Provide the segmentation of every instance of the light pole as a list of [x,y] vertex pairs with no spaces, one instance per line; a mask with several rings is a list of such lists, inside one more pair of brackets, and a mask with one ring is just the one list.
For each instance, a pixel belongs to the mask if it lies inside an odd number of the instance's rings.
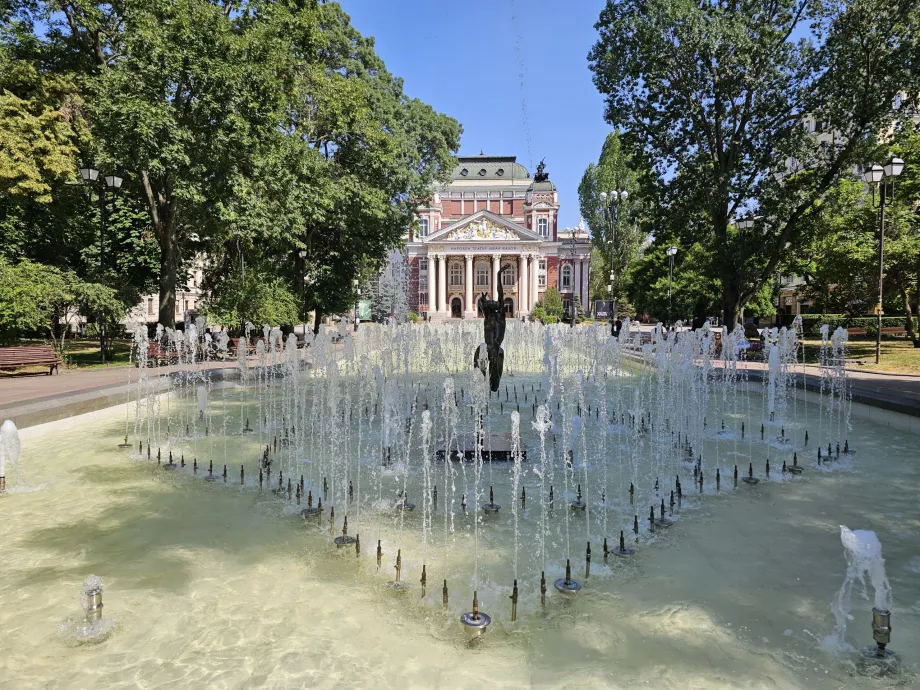
[[305,291],[306,283],[305,260],[307,253],[305,249],[298,250],[298,255],[301,261],[301,317],[303,321],[302,326],[303,334],[305,337],[306,331],[306,300]]
[[618,225],[620,202],[624,202],[630,197],[626,190],[619,191],[601,192],[600,196],[604,212],[610,227],[610,255],[609,292],[611,296],[611,313],[609,319],[611,335],[615,335],[616,309],[617,311],[616,298],[613,291],[616,276],[615,269],[616,234]]
[[[894,197],[894,178],[900,175],[905,165],[902,159],[895,157],[891,157],[884,167],[874,164],[863,173],[863,180],[872,187],[873,205],[875,205],[875,187],[880,184],[879,214],[880,220],[878,260],[879,268],[878,293],[878,301],[876,307],[877,319],[876,350],[875,363],[880,364],[881,334],[883,311],[884,251],[885,210],[886,198],[890,190],[892,201]],[[883,178],[891,178],[891,182],[886,182]]]
[[670,326],[672,319],[672,283],[674,259],[677,253],[677,246],[671,246],[665,251],[669,261],[669,272],[668,295],[668,325]]
[[[113,174],[103,175],[100,183],[100,171],[90,165],[85,165],[80,168],[81,177],[84,184],[97,187],[100,205],[100,281],[105,284],[105,247],[104,243],[106,224],[106,199],[105,195],[106,189],[111,189],[114,193],[122,187],[123,177]],[[108,356],[105,332],[104,315],[99,313],[99,327],[100,349],[103,362],[105,362]]]
[[571,269],[570,288],[571,292],[570,307],[570,320],[569,322],[570,328],[574,328],[577,312],[575,305],[575,266],[576,246],[575,229],[573,229],[571,234],[569,246],[569,252],[571,264]]
[[355,289],[356,293],[355,299],[353,327],[355,333],[358,331],[358,323],[359,325],[358,316],[358,311],[360,294],[359,279],[353,279],[352,284]]

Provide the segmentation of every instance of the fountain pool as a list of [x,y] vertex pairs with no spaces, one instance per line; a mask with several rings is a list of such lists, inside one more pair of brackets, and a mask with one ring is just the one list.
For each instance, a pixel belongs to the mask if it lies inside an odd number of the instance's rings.
[[[125,433],[125,406],[22,430],[21,476],[33,490],[12,479],[1,501],[0,624],[2,678],[13,687],[117,687],[129,685],[207,687],[545,687],[619,688],[645,683],[665,688],[701,687],[865,688],[916,683],[916,650],[920,648],[920,469],[914,459],[917,436],[851,418],[842,406],[798,401],[781,379],[770,396],[739,373],[724,394],[716,375],[672,372],[660,379],[661,362],[641,368],[634,359],[655,354],[634,347],[632,363],[593,369],[589,344],[571,343],[557,352],[572,359],[530,371],[513,354],[527,336],[508,329],[505,397],[482,397],[468,362],[396,377],[397,363],[358,350],[353,366],[319,361],[303,373],[210,387],[202,411],[196,380],[179,381],[170,394],[140,392],[128,410],[134,453],[116,448]],[[825,645],[837,622],[830,608],[847,569],[839,525],[874,531],[882,545],[891,589],[892,643],[904,661],[898,677],[870,679],[858,674],[853,654]],[[434,456],[445,434],[476,434],[478,408],[483,410],[482,439],[512,432],[515,391],[521,399],[519,416],[526,461],[445,463]],[[109,639],[93,647],[70,644],[59,629],[90,572],[106,578],[105,611],[118,625]],[[860,648],[871,644],[872,593],[864,601],[855,585],[845,643]],[[287,499],[287,477],[302,474],[317,500],[327,479],[326,511],[316,520],[301,519],[295,495]],[[474,588],[493,623],[484,639],[471,647],[457,619],[470,605]],[[649,530],[648,511],[668,498],[678,472],[684,493],[667,530]],[[816,445],[837,444],[836,430],[848,425],[849,456],[817,467]],[[551,582],[563,574],[566,557],[584,589],[574,598],[555,593]],[[621,529],[636,555],[603,561],[602,538],[614,545]],[[345,511],[363,549],[336,549]],[[762,481],[734,488],[730,468],[749,464]],[[454,382],[456,423],[447,427],[445,377]],[[532,395],[547,411],[542,455]],[[705,476],[702,497],[695,482],[685,434]],[[516,620],[511,623],[509,595],[516,574],[521,588]],[[155,462],[158,448],[164,465],[169,451],[187,466],[168,472]],[[780,471],[794,452],[806,470],[798,477]],[[390,588],[397,549],[402,554],[402,589]],[[266,443],[272,461],[259,492],[257,474]],[[228,481],[203,482],[211,462],[218,476],[228,464]],[[549,586],[545,608],[540,605],[539,575],[544,568]],[[592,543],[591,575],[585,579],[585,541]],[[580,482],[585,512],[570,510]],[[489,486],[502,509],[488,516]],[[448,608],[441,607],[444,575],[451,589]],[[638,546],[631,530],[634,514],[641,522]],[[555,497],[552,514],[547,503],[551,471]],[[429,579],[424,594],[419,581],[423,562]],[[412,512],[394,508],[407,500],[418,506]],[[375,554],[378,538],[384,555],[378,571]],[[332,506],[337,514],[332,534],[327,520]],[[543,490],[533,469],[545,468]],[[272,494],[282,471],[282,497]],[[425,442],[424,405],[431,423]],[[516,487],[527,489],[523,508]]]

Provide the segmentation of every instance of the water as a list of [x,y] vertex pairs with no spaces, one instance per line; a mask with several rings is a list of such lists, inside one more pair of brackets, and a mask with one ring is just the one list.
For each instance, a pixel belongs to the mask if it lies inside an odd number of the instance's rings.
[[[501,687],[623,687],[645,681],[661,687],[866,687],[867,680],[854,676],[849,658],[820,646],[837,624],[829,606],[846,566],[839,545],[839,524],[855,524],[874,531],[884,546],[892,594],[893,648],[903,655],[910,683],[920,641],[920,587],[913,569],[920,552],[920,521],[915,497],[920,471],[910,457],[917,438],[856,420],[845,437],[858,454],[817,468],[815,446],[837,441],[846,407],[798,402],[785,382],[791,357],[782,357],[772,411],[807,468],[801,477],[782,476],[778,467],[794,451],[759,440],[759,425],[770,417],[762,387],[751,388],[742,370],[710,359],[706,376],[677,357],[659,357],[660,340],[646,351],[606,340],[590,329],[547,331],[509,326],[501,399],[480,393],[483,378],[471,368],[477,335],[472,328],[368,329],[351,354],[318,339],[311,370],[303,368],[270,336],[260,356],[273,369],[259,369],[244,386],[212,387],[206,403],[210,435],[199,421],[196,377],[178,377],[169,396],[140,393],[137,439],[187,457],[187,468],[166,473],[136,447],[133,460],[115,448],[123,432],[124,408],[23,431],[23,458],[43,490],[0,499],[3,560],[0,564],[0,621],[10,682],[67,687],[112,687],[142,677],[150,684],[257,685],[470,687],[488,681]],[[53,633],[72,603],[72,594],[90,571],[107,577],[106,614],[118,620],[116,633],[86,656],[63,648]],[[437,450],[460,449],[480,425],[493,435],[518,429],[528,459],[520,464],[491,461],[477,449],[472,464],[438,460]],[[279,471],[317,494],[329,483],[323,518],[304,523],[294,499],[272,495]],[[470,607],[474,587],[493,623],[482,646],[471,655],[456,618]],[[586,588],[567,604],[550,588],[545,611],[539,603],[540,572],[551,582],[562,574],[567,557]],[[647,510],[667,497],[679,472],[685,493],[669,531],[648,532]],[[603,562],[600,541],[631,530],[636,513],[641,524],[637,556]],[[855,599],[846,636],[857,649],[871,643],[870,600]],[[769,482],[732,488],[731,466],[751,462],[761,479],[768,457],[775,467]],[[224,465],[223,427],[230,430],[231,465],[227,484],[201,482],[209,461]],[[331,545],[347,513],[350,534],[361,534],[362,556]],[[682,463],[686,439],[702,459],[704,494],[694,485],[693,464]],[[407,592],[387,590],[399,548]],[[258,491],[259,459],[270,445],[270,480]],[[579,480],[591,514],[570,511]],[[503,507],[498,516],[483,517],[491,486]],[[519,580],[518,621],[509,622],[512,580]],[[584,539],[594,540],[591,575],[584,581]],[[393,510],[402,491],[422,508],[412,512]],[[825,420],[814,424],[806,451],[802,419]],[[441,608],[441,580],[448,579],[450,605]],[[655,365],[644,369],[632,363],[638,351]],[[419,582],[423,563],[430,583],[424,594]],[[255,422],[256,433],[242,435],[246,417]],[[383,549],[382,568],[376,569],[377,538]],[[526,508],[517,504],[522,486],[528,491]],[[246,485],[239,487],[238,464],[244,465]],[[722,469],[721,491],[715,489],[715,469]],[[327,522],[334,504],[335,530]]]

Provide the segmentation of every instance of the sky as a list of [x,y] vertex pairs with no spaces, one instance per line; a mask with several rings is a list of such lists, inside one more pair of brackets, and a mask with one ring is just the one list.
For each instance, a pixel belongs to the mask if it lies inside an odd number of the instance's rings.
[[533,173],[538,162],[545,158],[546,171],[559,190],[559,227],[573,227],[580,218],[576,188],[587,165],[596,161],[610,128],[603,118],[603,100],[593,84],[586,56],[598,38],[594,27],[605,0],[464,0],[339,0],[359,32],[376,39],[376,49],[391,73],[404,79],[406,93],[459,120],[464,128],[459,155],[512,155]]

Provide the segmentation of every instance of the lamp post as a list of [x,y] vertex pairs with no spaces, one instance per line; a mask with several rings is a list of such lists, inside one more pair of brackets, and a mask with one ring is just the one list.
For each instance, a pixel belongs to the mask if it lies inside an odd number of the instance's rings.
[[[884,167],[874,164],[863,172],[863,180],[872,187],[873,205],[875,207],[875,186],[880,185],[880,191],[878,207],[880,221],[878,259],[879,270],[878,289],[878,301],[876,306],[877,320],[876,347],[875,363],[880,364],[881,334],[883,311],[884,248],[885,210],[886,196],[890,193],[893,201],[894,195],[894,179],[902,173],[905,163],[901,158],[891,157]],[[891,178],[890,182],[885,181],[885,178]]]
[[569,308],[570,310],[570,320],[569,322],[570,328],[574,328],[577,312],[575,305],[575,287],[574,283],[575,277],[575,266],[576,246],[575,229],[572,229],[569,245],[569,252],[571,264],[571,271],[570,284],[571,296]]
[[616,233],[618,225],[620,202],[624,202],[630,197],[626,190],[619,191],[601,192],[600,196],[604,213],[610,227],[610,255],[609,292],[611,296],[611,312],[609,320],[612,335],[614,335],[617,309],[616,298],[613,292],[613,288],[615,281],[615,261]]
[[[107,204],[106,206],[106,190],[110,189],[115,193],[122,187],[123,177],[113,174],[103,175],[101,181],[99,170],[90,165],[85,165],[80,168],[81,180],[91,188],[95,186],[99,195],[100,211],[100,235],[99,239],[100,257],[100,280],[104,285],[105,279],[105,239]],[[105,333],[104,315],[99,313],[99,327],[100,349],[103,362],[107,361],[108,355]]]
[[668,324],[670,325],[672,321],[672,283],[674,259],[677,253],[677,246],[671,246],[665,251],[669,261],[669,272],[668,295]]
[[306,333],[306,300],[305,291],[306,283],[305,260],[307,253],[305,249],[298,250],[298,255],[301,261],[301,311],[303,322],[302,324],[303,332],[304,337]]
[[359,320],[358,311],[360,294],[359,279],[353,279],[352,284],[355,289],[356,293],[355,299],[353,327],[354,332],[358,331]]

